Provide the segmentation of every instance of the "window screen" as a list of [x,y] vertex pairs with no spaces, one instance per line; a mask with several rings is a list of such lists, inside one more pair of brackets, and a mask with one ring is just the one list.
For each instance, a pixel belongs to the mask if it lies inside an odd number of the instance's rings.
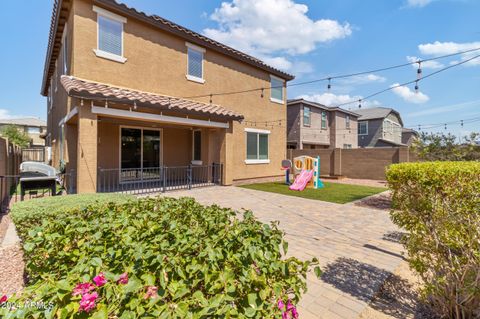
[[123,23],[115,21],[102,16],[98,16],[98,49],[102,51],[110,53],[115,55],[122,56],[122,41]]
[[188,74],[195,77],[199,78],[203,78],[203,53],[195,50],[191,48],[188,48]]
[[283,81],[279,79],[271,77],[271,98],[276,100],[283,101]]

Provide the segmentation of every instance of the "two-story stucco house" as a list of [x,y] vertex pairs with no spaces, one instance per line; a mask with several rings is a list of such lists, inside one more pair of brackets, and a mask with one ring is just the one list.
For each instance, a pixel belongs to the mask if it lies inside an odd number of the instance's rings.
[[337,107],[330,107],[303,99],[294,99],[287,102],[287,147],[291,149],[310,149],[333,148],[358,148],[357,129],[357,119],[359,115],[353,112]]
[[12,125],[16,127],[23,132],[29,136],[31,140],[30,143],[30,147],[42,147],[45,145],[45,141],[42,136],[46,131],[46,122],[38,118],[29,117],[27,118],[1,119],[0,120],[0,132],[4,127]]
[[[270,121],[286,124],[286,83],[294,77],[268,65],[257,59],[158,16],[145,14],[112,0],[55,0],[41,93],[48,98],[48,126],[47,143],[52,146],[53,163],[75,173],[76,191],[80,193],[102,191],[108,189],[140,187],[160,180],[178,184],[193,179],[208,183],[214,167],[221,176],[221,183],[227,185],[243,180],[282,175],[279,165],[286,156],[286,125],[269,125]],[[257,90],[236,94],[223,94],[251,89]],[[164,168],[170,168],[168,177]]]
[[399,113],[392,108],[378,107],[373,108],[359,109],[354,111],[360,115],[358,119],[358,147],[385,147],[406,146],[402,142],[402,134],[403,122]]

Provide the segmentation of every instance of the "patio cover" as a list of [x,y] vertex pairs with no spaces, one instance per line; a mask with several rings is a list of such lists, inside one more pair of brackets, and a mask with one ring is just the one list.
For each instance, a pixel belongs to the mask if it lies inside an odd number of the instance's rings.
[[240,121],[244,119],[243,115],[215,104],[211,104],[158,94],[145,92],[126,88],[122,88],[102,83],[95,82],[78,78],[71,76],[62,75],[61,82],[66,91],[69,96],[80,98],[106,100],[112,102],[132,104],[135,103],[142,105],[148,104],[157,107],[161,110],[175,110],[181,113],[207,116],[227,120],[233,120]]

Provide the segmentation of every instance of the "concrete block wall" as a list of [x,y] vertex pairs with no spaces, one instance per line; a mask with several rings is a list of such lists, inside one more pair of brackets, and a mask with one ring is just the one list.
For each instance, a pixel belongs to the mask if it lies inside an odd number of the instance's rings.
[[340,176],[356,179],[362,179],[385,180],[385,171],[389,165],[396,163],[411,162],[419,160],[409,147],[398,147],[390,148],[372,148],[342,149],[341,148],[320,150],[316,149],[312,150],[289,150],[288,157],[291,161],[295,157],[304,155],[313,157],[320,156],[321,164],[321,175]]

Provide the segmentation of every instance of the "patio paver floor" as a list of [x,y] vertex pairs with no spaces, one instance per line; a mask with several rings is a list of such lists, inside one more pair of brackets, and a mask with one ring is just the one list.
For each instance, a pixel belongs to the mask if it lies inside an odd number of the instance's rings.
[[206,205],[213,204],[238,210],[251,209],[262,222],[278,220],[282,229],[286,232],[286,238],[289,243],[289,254],[302,259],[318,257],[323,273],[322,278],[318,279],[311,273],[307,279],[308,292],[303,296],[299,306],[300,317],[304,319],[313,318],[357,318],[376,293],[385,280],[403,260],[401,244],[391,240],[389,235],[398,233],[398,228],[391,222],[387,211],[346,204],[337,204],[235,187],[215,187],[172,192],[164,195],[174,197],[189,196]]

